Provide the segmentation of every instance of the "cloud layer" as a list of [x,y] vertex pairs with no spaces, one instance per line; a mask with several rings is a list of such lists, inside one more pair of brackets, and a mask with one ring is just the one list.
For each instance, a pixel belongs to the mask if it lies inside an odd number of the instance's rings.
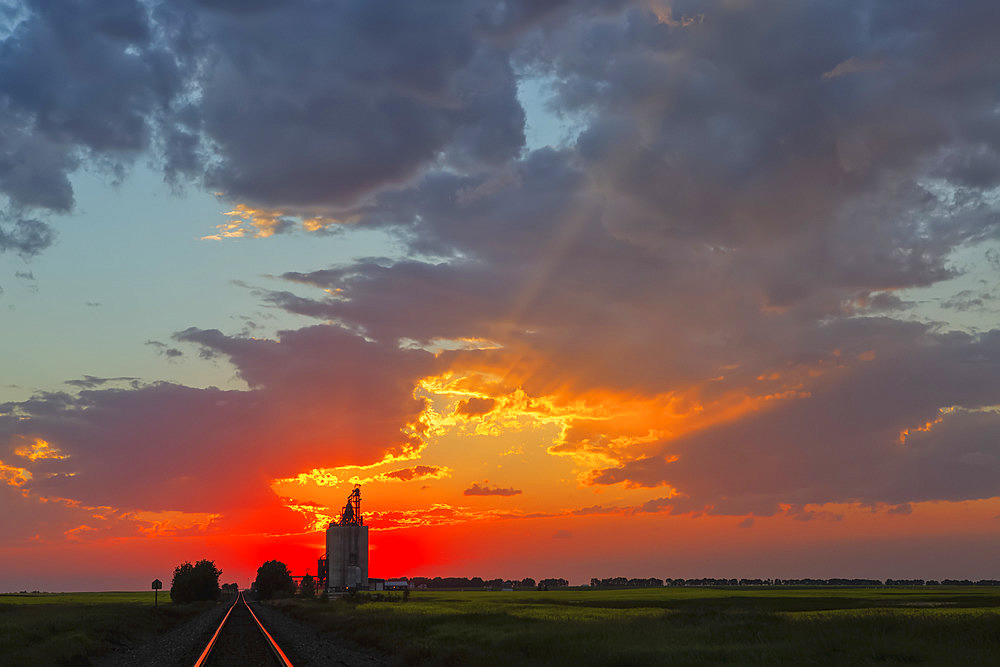
[[[43,393],[24,403],[0,405],[1,461],[30,470],[31,480],[16,485],[40,498],[63,497],[89,505],[110,505],[121,511],[174,511],[197,513],[211,507],[237,522],[257,510],[277,506],[269,485],[274,478],[292,475],[317,462],[327,465],[373,463],[388,457],[407,458],[421,448],[419,416],[424,404],[413,396],[413,384],[432,367],[432,358],[425,352],[394,349],[366,342],[335,327],[316,326],[282,334],[279,340],[267,341],[230,337],[219,332],[190,329],[175,336],[178,340],[198,345],[206,356],[217,355],[230,361],[249,387],[246,391],[192,388],[164,383],[118,389],[103,387],[103,378],[89,379],[77,394]],[[56,445],[65,458],[28,461],[19,452],[31,438],[41,438]],[[396,476],[426,477],[439,469],[423,467],[396,471]],[[290,518],[273,521],[272,530]]]
[[[259,227],[277,232],[379,229],[399,240],[400,256],[309,267],[283,275],[284,288],[260,293],[268,305],[317,319],[315,324],[265,341],[192,327],[175,335],[178,347],[149,343],[174,358],[184,344],[231,365],[248,388],[228,391],[155,383],[113,388],[96,376],[70,382],[76,393],[48,393],[0,409],[5,492],[72,499],[91,507],[249,516],[252,508],[274,503],[270,481],[331,468],[414,457],[428,444],[426,391],[449,403],[450,425],[473,422],[502,431],[521,419],[557,428],[547,452],[571,460],[583,487],[651,490],[646,511],[768,515],[828,503],[890,505],[900,514],[912,503],[1000,497],[999,333],[991,324],[959,331],[925,316],[913,290],[941,288],[970,268],[954,260],[958,252],[977,257],[975,270],[994,271],[1000,220],[1000,122],[995,89],[1000,76],[1000,7],[984,2],[507,2],[145,2],[102,2],[27,3],[0,50],[0,192],[7,199],[0,222],[0,249],[33,255],[52,242],[46,217],[73,211],[72,173],[86,164],[119,176],[139,156],[153,156],[171,182],[218,190],[247,220],[261,210]],[[577,122],[572,139],[529,151],[518,84],[530,77],[550,91],[545,113]],[[946,309],[992,313],[999,290],[991,283],[943,302]],[[24,438],[44,438],[69,455],[69,459],[27,461],[15,451]],[[403,483],[447,477],[449,467],[422,464],[378,473]],[[464,495],[516,496],[520,489],[472,485]],[[455,469],[456,478],[479,478],[482,472]]]

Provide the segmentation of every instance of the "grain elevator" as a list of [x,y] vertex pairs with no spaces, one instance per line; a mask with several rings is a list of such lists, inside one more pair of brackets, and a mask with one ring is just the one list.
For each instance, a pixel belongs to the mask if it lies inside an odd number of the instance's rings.
[[364,525],[360,504],[361,500],[360,485],[356,485],[347,500],[339,521],[331,522],[326,532],[327,590],[338,591],[368,589],[368,527]]

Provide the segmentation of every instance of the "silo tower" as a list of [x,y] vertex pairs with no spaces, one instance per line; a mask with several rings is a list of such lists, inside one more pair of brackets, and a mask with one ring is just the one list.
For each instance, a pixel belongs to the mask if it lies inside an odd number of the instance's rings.
[[364,525],[360,504],[361,500],[360,485],[356,485],[348,498],[339,521],[330,523],[326,533],[326,541],[329,569],[329,573],[327,586],[329,590],[342,590],[368,589],[368,527]]

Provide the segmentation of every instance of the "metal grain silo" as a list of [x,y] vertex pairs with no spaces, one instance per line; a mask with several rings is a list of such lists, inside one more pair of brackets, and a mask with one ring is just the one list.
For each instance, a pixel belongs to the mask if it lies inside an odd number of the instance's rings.
[[364,525],[360,507],[360,486],[355,486],[347,501],[339,521],[331,523],[326,532],[326,541],[329,572],[327,586],[329,590],[342,591],[346,590],[367,589],[368,585],[368,527]]

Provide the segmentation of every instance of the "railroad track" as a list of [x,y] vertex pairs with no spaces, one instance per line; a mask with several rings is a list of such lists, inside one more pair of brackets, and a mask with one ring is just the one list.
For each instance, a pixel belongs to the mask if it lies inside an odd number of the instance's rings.
[[279,665],[283,667],[293,667],[291,662],[248,605],[241,592],[226,614],[196,662],[194,667],[217,667],[227,665],[238,665],[242,667],[268,666]]

